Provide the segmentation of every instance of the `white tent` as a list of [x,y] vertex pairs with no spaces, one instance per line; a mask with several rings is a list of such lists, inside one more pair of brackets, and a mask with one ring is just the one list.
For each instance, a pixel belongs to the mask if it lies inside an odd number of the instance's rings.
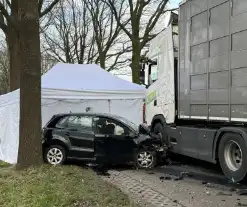
[[[142,119],[142,102],[145,95],[145,88],[141,86],[121,79],[107,72],[96,65],[92,64],[85,65],[73,64],[63,64],[59,63],[42,76],[42,125],[43,127],[53,115],[58,113],[75,112],[85,112],[89,107],[92,112],[108,113],[122,116],[137,124],[141,123]],[[0,96],[0,159],[9,163],[16,163],[17,159],[19,140],[19,89],[10,93]]]

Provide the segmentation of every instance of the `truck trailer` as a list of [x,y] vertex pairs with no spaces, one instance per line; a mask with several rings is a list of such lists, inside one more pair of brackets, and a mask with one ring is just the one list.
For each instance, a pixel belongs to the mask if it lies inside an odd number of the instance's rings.
[[147,90],[145,105],[145,118],[152,131],[162,135],[162,140],[169,148],[171,152],[214,163],[219,163],[226,177],[235,182],[247,180],[247,0],[187,0],[180,3],[178,14],[172,12],[168,27],[150,42],[149,50],[147,54],[146,69],[148,73]]

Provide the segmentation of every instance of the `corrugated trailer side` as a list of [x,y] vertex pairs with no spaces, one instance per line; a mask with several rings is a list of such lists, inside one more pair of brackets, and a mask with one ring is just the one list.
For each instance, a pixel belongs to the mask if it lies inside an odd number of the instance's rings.
[[232,122],[247,122],[247,0],[188,0],[180,5],[179,18],[179,51],[178,88],[178,119],[202,119]]

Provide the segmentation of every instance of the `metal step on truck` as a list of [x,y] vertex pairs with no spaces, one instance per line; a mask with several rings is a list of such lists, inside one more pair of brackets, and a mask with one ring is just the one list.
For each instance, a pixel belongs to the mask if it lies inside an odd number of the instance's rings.
[[150,43],[145,63],[145,71],[149,81],[146,81],[147,91],[145,111],[146,121],[153,132],[162,134],[162,141],[169,146],[171,152],[195,158],[213,163],[219,163],[226,177],[235,182],[247,180],[247,0],[188,0],[180,3],[178,14],[172,12],[168,27],[154,39]]

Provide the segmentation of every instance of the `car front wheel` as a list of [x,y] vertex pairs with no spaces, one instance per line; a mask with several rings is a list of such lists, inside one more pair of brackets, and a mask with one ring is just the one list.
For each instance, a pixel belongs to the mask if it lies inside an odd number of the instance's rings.
[[52,165],[59,165],[63,164],[66,159],[66,149],[65,151],[64,147],[57,145],[54,145],[47,147],[45,151],[44,157],[45,161],[46,162]]
[[136,166],[137,168],[146,169],[155,167],[156,163],[157,163],[157,159],[156,152],[154,151],[144,149],[140,149],[142,150],[139,150],[136,156]]

